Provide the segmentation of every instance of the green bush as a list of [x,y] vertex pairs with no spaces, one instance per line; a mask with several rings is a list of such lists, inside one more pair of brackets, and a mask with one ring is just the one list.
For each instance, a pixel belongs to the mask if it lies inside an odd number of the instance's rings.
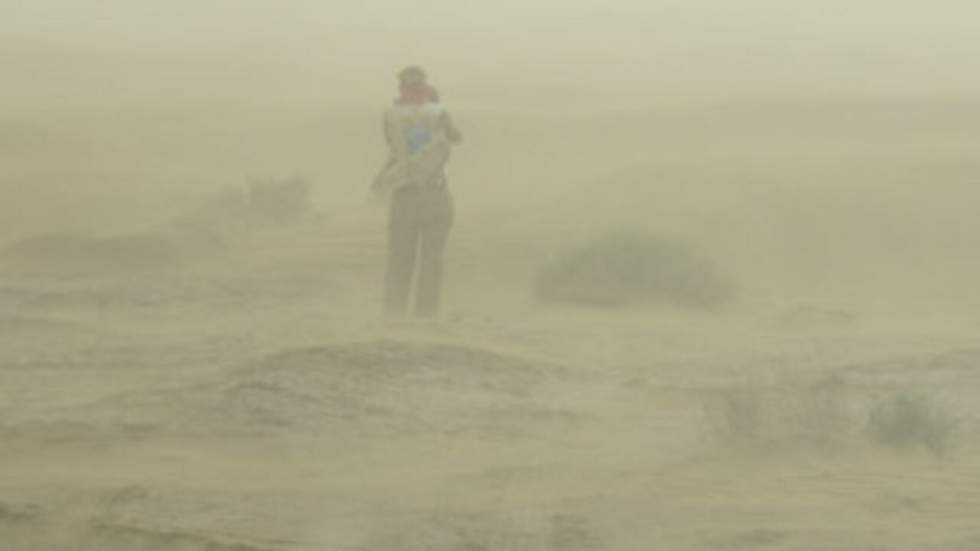
[[612,233],[584,246],[566,253],[544,266],[536,281],[535,292],[540,299],[549,302],[602,306],[622,306],[636,304],[669,305],[702,309],[718,308],[730,300],[734,293],[734,286],[718,273],[713,265],[686,244],[655,236],[631,232]]
[[941,409],[932,401],[920,395],[903,392],[878,403],[872,410],[869,417],[869,429],[878,442],[892,447],[909,447],[922,444],[939,455],[944,453],[953,429],[954,423],[947,413]]

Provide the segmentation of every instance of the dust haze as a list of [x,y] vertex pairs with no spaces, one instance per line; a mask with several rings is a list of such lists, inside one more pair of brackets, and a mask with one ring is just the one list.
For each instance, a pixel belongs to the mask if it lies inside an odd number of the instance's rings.
[[[208,551],[692,550],[807,549],[967,551],[980,548],[978,480],[980,368],[980,216],[980,82],[976,3],[954,0],[929,3],[829,0],[823,3],[634,1],[361,3],[344,1],[0,2],[0,435],[0,548],[13,550]],[[387,157],[381,114],[398,95],[397,71],[421,64],[464,137],[446,166],[456,213],[447,248],[441,313],[436,320],[392,320],[382,313],[387,210],[368,190]]]

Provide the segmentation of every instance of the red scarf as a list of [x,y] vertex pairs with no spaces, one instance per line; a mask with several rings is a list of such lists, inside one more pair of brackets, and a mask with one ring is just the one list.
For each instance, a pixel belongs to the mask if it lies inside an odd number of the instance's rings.
[[433,92],[431,87],[426,86],[420,87],[405,87],[400,90],[400,95],[395,101],[396,104],[403,105],[421,105],[433,101]]

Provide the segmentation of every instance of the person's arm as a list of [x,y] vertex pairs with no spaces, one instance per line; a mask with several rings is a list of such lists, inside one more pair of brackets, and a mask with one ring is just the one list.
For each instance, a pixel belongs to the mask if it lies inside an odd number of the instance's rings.
[[390,172],[397,163],[397,147],[394,138],[394,131],[393,122],[389,112],[385,111],[382,117],[382,133],[388,149],[388,156],[384,165],[375,177],[371,186],[372,191],[376,197],[382,196],[386,191],[389,185],[389,180]]
[[389,158],[393,160],[396,156],[396,147],[394,137],[395,130],[393,127],[393,122],[389,112],[385,111],[382,118],[382,129],[385,141],[389,151]]
[[443,111],[443,126],[447,140],[452,144],[459,144],[462,140],[462,134],[455,125],[448,111]]

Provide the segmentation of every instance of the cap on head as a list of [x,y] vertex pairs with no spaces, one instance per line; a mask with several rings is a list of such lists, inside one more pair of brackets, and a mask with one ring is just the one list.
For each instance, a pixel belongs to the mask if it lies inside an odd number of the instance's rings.
[[420,86],[426,84],[427,76],[424,70],[418,66],[409,66],[402,70],[398,74],[398,79],[401,86]]

